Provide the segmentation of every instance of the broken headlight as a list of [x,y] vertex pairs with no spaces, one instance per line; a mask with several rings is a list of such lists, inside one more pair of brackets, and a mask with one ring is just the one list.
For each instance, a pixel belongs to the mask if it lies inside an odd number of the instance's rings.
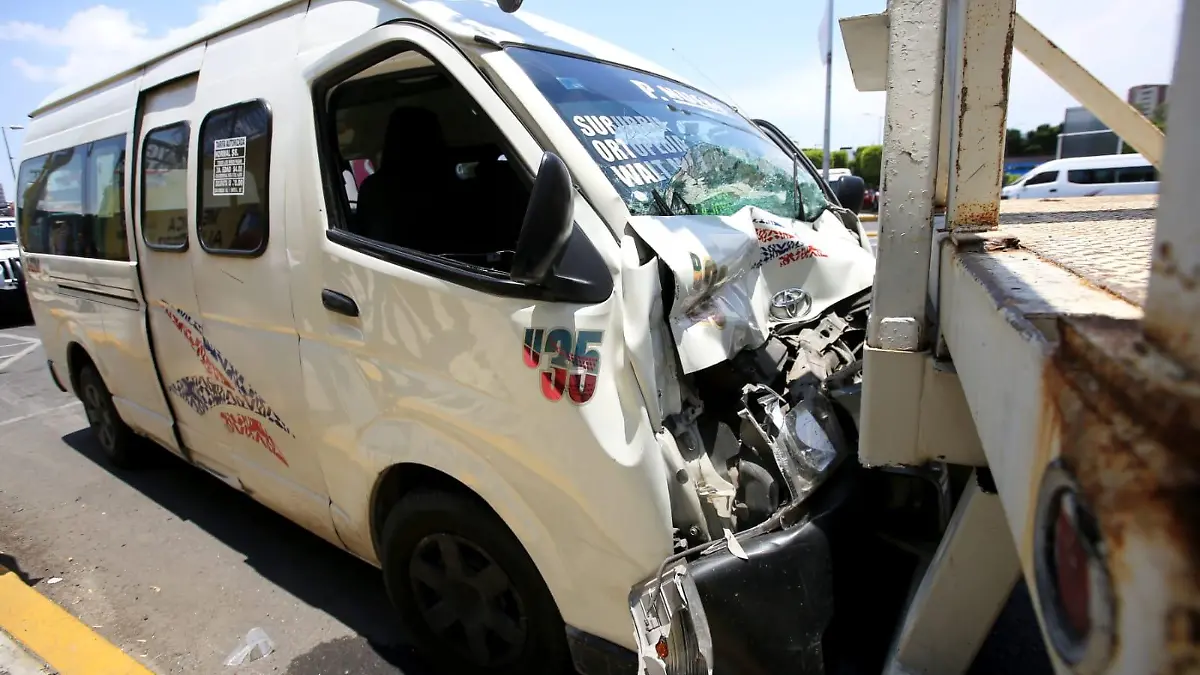
[[706,615],[695,584],[688,571],[686,561],[681,561],[676,566],[634,588],[630,595],[630,608],[634,621],[641,673],[649,675],[711,675],[713,670],[712,639]]
[[759,438],[742,438],[761,453],[764,447],[768,449],[787,485],[793,503],[803,502],[826,479],[850,451],[839,421],[829,401],[821,391],[814,387],[806,387],[797,403],[788,410],[784,400],[769,388],[759,385],[748,385],[743,391],[744,408],[739,413],[746,425]]

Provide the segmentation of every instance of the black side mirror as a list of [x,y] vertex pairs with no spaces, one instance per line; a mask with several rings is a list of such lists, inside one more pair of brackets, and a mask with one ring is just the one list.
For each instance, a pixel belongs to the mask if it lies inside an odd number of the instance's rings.
[[523,0],[499,0],[499,5],[502,11],[509,13],[516,12],[520,7]]
[[563,160],[552,152],[544,152],[535,180],[516,247],[510,275],[514,281],[534,285],[543,285],[553,276],[555,268],[562,256],[573,230],[573,188],[570,174]]
[[864,202],[866,189],[864,180],[857,176],[842,176],[833,187],[837,198],[841,205],[856,214],[860,212]]

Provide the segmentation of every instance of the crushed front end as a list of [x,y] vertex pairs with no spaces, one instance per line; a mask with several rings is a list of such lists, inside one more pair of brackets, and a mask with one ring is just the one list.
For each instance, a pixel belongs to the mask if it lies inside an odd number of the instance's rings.
[[[920,556],[938,537],[951,494],[946,472],[936,469],[899,473],[866,469],[857,463],[857,422],[871,278],[853,231],[833,214],[818,223],[786,222],[751,208],[727,218],[635,219],[626,243],[638,252],[637,267],[627,266],[626,302],[667,329],[629,346],[638,380],[653,383],[642,392],[662,416],[660,443],[673,480],[670,489],[676,534],[675,551],[653,575],[631,590],[630,603],[642,672],[655,675],[878,672]],[[778,241],[795,242],[792,250],[810,252],[781,263],[768,256]]]

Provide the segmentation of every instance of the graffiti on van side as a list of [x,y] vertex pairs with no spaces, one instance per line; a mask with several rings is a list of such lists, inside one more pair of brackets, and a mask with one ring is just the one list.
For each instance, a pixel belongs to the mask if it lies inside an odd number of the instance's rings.
[[240,413],[221,412],[219,414],[227,430],[257,442],[264,447],[286,466],[289,465],[285,457],[277,448],[275,442],[260,421]]
[[[168,390],[186,403],[193,411],[202,416],[217,406],[229,406],[241,409],[261,417],[288,434],[294,436],[278,414],[247,382],[238,369],[204,336],[202,325],[185,311],[163,301],[159,302],[174,326],[187,341],[204,369],[206,375],[190,375],[179,379],[168,386]],[[262,424],[240,413],[234,414],[222,412],[220,415],[228,431],[245,437],[261,445],[275,456],[286,466],[287,462],[273,439]]]
[[[543,328],[530,328],[525,331],[523,359],[527,367],[540,370],[541,391],[548,400],[557,402],[565,396],[573,403],[582,405],[590,401],[594,395],[600,367],[600,348],[604,331],[592,330],[571,331],[564,328],[547,329]],[[543,357],[549,357],[546,367],[542,368]]]

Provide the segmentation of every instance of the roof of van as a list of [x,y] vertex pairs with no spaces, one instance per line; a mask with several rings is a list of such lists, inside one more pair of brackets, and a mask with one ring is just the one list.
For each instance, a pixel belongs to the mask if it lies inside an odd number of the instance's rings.
[[[456,39],[469,42],[481,37],[502,44],[521,44],[583,55],[630,66],[687,83],[686,79],[644,58],[584,32],[525,11],[515,14],[503,13],[493,0],[376,0],[375,4],[391,4],[412,14]],[[29,116],[34,117],[60,104],[121,77],[132,74],[169,56],[240,26],[306,0],[244,0],[239,4],[240,14],[205,18],[180,31],[175,31],[172,40],[153,52],[140,55],[125,66],[99,77],[71,84],[51,93]]]
[[1142,155],[1130,153],[1126,154],[1102,155],[1062,158],[1051,160],[1037,166],[1033,170],[1048,168],[1080,167],[1103,168],[1121,166],[1138,166],[1151,164]]

